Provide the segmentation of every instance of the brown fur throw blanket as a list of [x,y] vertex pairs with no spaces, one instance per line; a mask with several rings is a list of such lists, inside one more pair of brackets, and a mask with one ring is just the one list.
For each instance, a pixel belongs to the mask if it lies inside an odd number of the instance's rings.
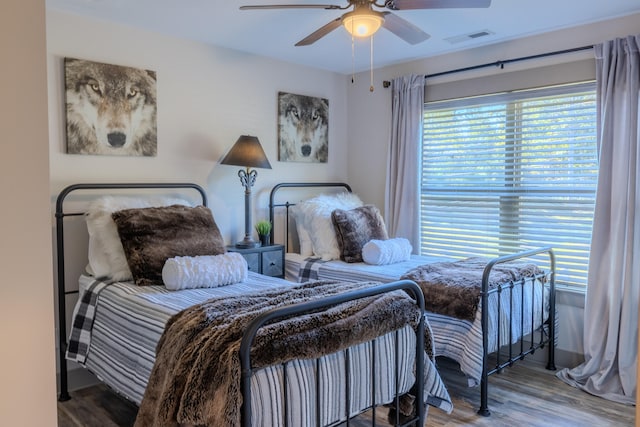
[[[158,344],[156,361],[136,419],[135,426],[173,426],[180,425],[239,426],[241,405],[239,348],[242,335],[248,324],[257,316],[271,309],[373,286],[378,283],[339,283],[326,281],[308,283],[262,293],[233,297],[215,298],[177,313],[169,320]],[[401,328],[407,324],[417,325],[420,314],[413,301],[405,292],[397,291],[338,305],[323,311],[278,321],[261,328],[256,337],[252,351],[253,367],[259,368],[294,359],[312,358],[337,351]],[[424,342],[431,344],[431,335]]]
[[[415,281],[422,289],[425,299],[425,310],[435,313],[446,315],[464,320],[474,321],[480,300],[483,270],[489,260],[484,258],[470,258],[454,262],[440,262],[423,265],[408,271],[401,278]],[[542,273],[535,264],[517,262],[509,262],[494,265],[489,278],[489,288],[525,277],[529,277]]]

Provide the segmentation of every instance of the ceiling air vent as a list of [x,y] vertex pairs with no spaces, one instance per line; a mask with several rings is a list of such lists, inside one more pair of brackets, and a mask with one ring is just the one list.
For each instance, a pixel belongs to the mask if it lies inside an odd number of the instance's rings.
[[476,31],[471,33],[450,37],[443,39],[452,44],[455,44],[467,41],[476,40],[476,39],[496,34],[489,30],[482,30]]

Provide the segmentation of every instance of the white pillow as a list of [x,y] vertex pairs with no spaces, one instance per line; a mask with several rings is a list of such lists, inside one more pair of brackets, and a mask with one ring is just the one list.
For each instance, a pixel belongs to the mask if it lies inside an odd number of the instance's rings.
[[89,265],[95,277],[106,277],[116,280],[131,280],[132,276],[117,229],[116,225],[111,216],[112,213],[123,209],[140,208],[178,204],[190,206],[189,202],[180,199],[159,197],[144,198],[122,197],[104,196],[93,201],[89,206],[85,215],[89,237],[89,244],[88,251]]
[[296,214],[302,217],[302,221],[303,227],[310,237],[313,254],[320,257],[324,260],[340,259],[340,252],[335,234],[335,230],[331,218],[331,213],[336,209],[350,210],[362,206],[363,202],[358,196],[352,193],[345,192],[334,195],[320,195],[308,200],[296,204],[298,213]]
[[224,254],[197,256],[180,256],[167,259],[162,270],[162,279],[167,289],[174,290],[201,288],[209,288],[223,286],[244,281],[248,275],[248,266],[246,260],[240,253],[230,252]]
[[362,249],[362,257],[364,262],[368,264],[381,265],[391,264],[409,260],[412,252],[412,246],[408,239],[404,238],[393,238],[385,240],[371,240],[364,245]]
[[313,248],[311,238],[308,231],[305,227],[305,220],[304,213],[301,208],[298,208],[298,205],[295,205],[290,208],[290,211],[294,219],[296,225],[297,237],[298,235],[299,252],[301,256],[308,257],[313,255]]

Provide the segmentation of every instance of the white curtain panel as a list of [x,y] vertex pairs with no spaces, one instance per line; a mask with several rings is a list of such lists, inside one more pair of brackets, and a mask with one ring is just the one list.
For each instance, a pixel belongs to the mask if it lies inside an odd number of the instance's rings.
[[630,405],[635,404],[638,345],[638,313],[640,301],[640,155],[639,149],[640,35],[609,41],[595,46],[597,73],[599,170],[585,309],[584,336],[585,362],[575,368],[559,371],[558,376],[562,380],[591,394]]
[[392,119],[388,158],[385,203],[386,226],[390,237],[402,237],[408,239],[413,248],[414,252],[419,253],[420,244],[419,225],[420,190],[419,184],[420,170],[420,150],[422,142],[423,128],[423,114],[425,79],[424,75],[410,75],[397,78],[392,81]]

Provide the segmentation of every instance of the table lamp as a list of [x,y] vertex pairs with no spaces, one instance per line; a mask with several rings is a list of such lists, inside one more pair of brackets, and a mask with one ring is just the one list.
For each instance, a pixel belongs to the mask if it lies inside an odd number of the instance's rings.
[[257,171],[250,168],[262,168],[271,169],[271,166],[257,137],[246,135],[241,135],[220,163],[226,165],[244,166],[246,170],[241,169],[238,173],[241,183],[245,189],[245,235],[243,240],[236,243],[236,247],[241,248],[251,248],[259,246],[261,244],[253,240],[252,232],[251,188],[254,184],[257,176]]

